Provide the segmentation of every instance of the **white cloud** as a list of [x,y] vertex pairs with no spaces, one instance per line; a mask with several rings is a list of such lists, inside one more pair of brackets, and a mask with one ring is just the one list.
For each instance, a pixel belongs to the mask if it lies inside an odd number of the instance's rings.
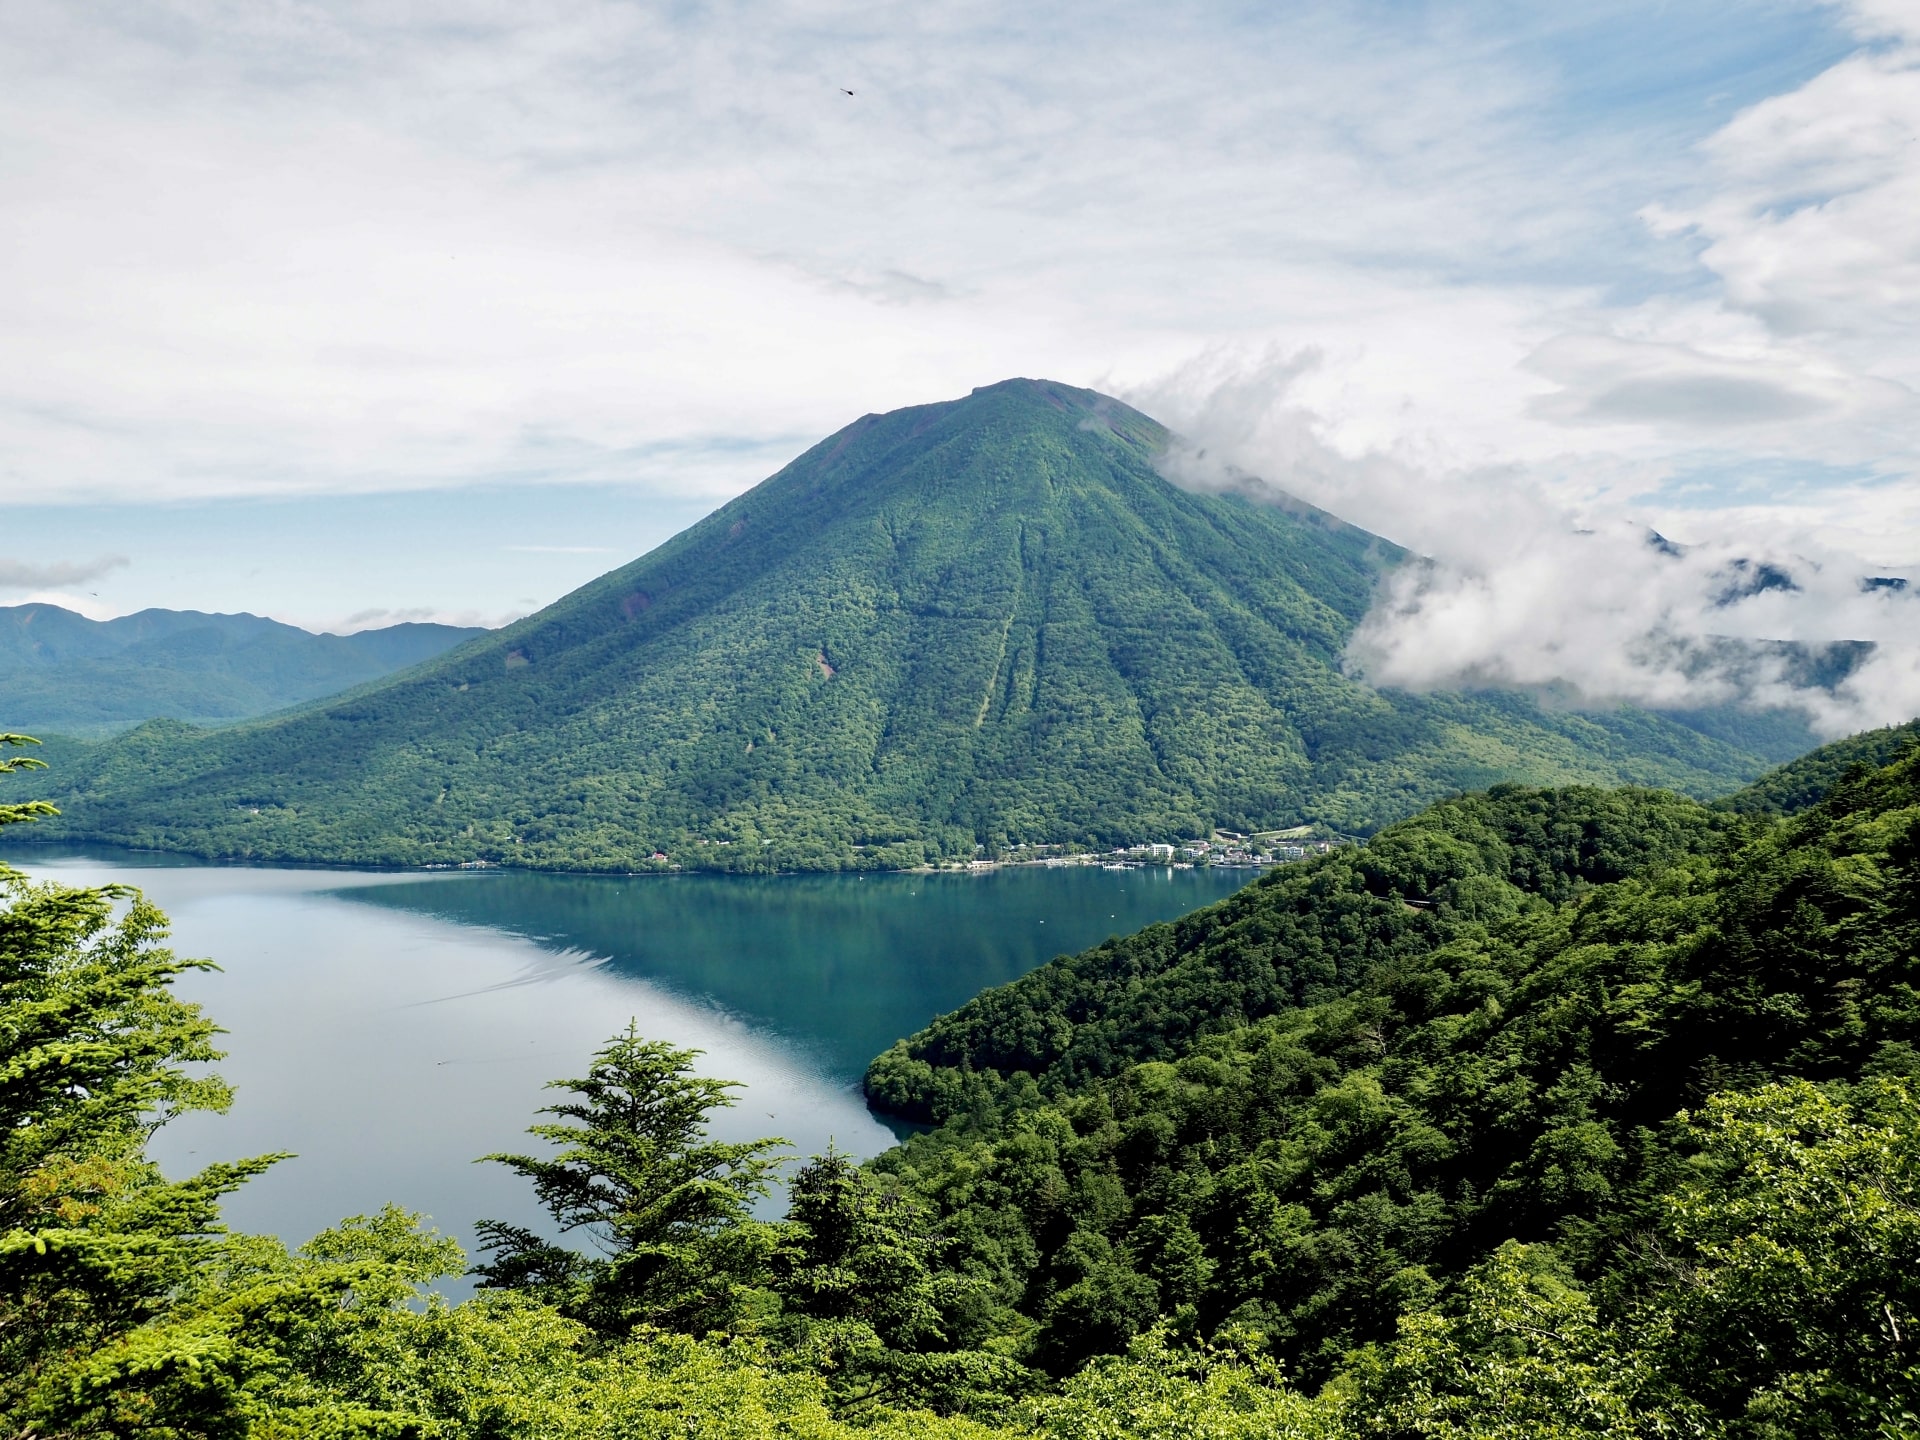
[[111,555],[84,562],[38,562],[0,556],[0,591],[54,589],[84,583],[131,564],[127,556]]
[[1903,38],[1909,40],[1920,39],[1920,12],[1916,12],[1909,0],[1832,0],[1857,34],[1867,39]]
[[1330,420],[1359,443],[1408,436],[1461,455],[1495,448],[1503,420],[1544,385],[1513,366],[1633,243],[1647,185],[1665,194],[1684,151],[1621,121],[1549,126],[1558,78],[1535,51],[1560,27],[1601,23],[1578,5],[1526,22],[1503,10],[1377,19],[1338,7],[1062,7],[804,3],[671,7],[592,0],[385,7],[353,0],[288,8],[183,0],[81,7],[19,0],[0,62],[0,132],[8,156],[0,267],[21,278],[0,300],[0,484],[68,498],[377,489],[490,480],[631,480],[716,496],[736,490],[855,413],[951,395],[1014,373],[1086,380],[1151,376],[1210,342],[1277,339],[1321,346]]
[[[1920,568],[1904,588],[1863,585],[1885,569],[1858,555],[1832,551],[1810,532],[1717,523],[1704,539],[1681,546],[1535,467],[1436,469],[1382,452],[1343,453],[1303,396],[1318,359],[1306,353],[1248,361],[1222,355],[1176,372],[1132,397],[1172,420],[1181,437],[1162,462],[1169,477],[1192,488],[1235,491],[1284,505],[1298,499],[1341,515],[1414,551],[1412,559],[1391,574],[1349,647],[1348,664],[1374,683],[1420,690],[1483,686],[1533,687],[1585,703],[1683,707],[1732,702],[1801,709],[1822,732],[1839,734],[1920,714]],[[1837,641],[1869,641],[1876,648],[1837,689],[1811,684],[1801,657]]]
[[[1519,533],[1496,516],[1489,527],[1510,541],[1497,554],[1417,563],[1394,577],[1354,639],[1349,655],[1357,670],[1379,682],[1419,689],[1478,684],[1568,689],[1590,703],[1623,700],[1654,706],[1683,707],[1730,702],[1801,709],[1824,733],[1839,734],[1920,715],[1920,597],[1913,590],[1865,589],[1854,557],[1751,551],[1723,542],[1672,554],[1649,542],[1647,530],[1627,523],[1586,533],[1565,527]],[[1877,648],[1834,690],[1812,683],[1802,652],[1728,642],[1796,641],[1817,656],[1835,639],[1872,640]],[[1743,591],[1755,575],[1790,577],[1789,588]]]
[[[1600,294],[1551,296],[1498,331],[1522,347],[1507,378],[1465,348],[1471,398],[1448,421],[1437,418],[1436,386],[1408,381],[1396,423],[1384,384],[1372,387],[1372,424],[1356,426],[1340,392],[1365,370],[1304,348],[1253,356],[1225,348],[1136,393],[1189,437],[1167,463],[1183,484],[1290,492],[1397,540],[1423,557],[1394,575],[1353,642],[1349,661],[1378,682],[1424,688],[1480,683],[1553,688],[1589,699],[1680,706],[1732,700],[1798,706],[1829,734],[1920,714],[1920,128],[1920,23],[1908,6],[1860,5],[1848,13],[1868,45],[1788,91],[1747,106],[1701,142],[1698,175],[1666,199],[1638,207],[1654,238],[1692,245],[1692,267],[1658,293],[1624,304]],[[1734,642],[1873,642],[1872,655],[1837,689],[1810,688],[1789,651]],[[1728,597],[1763,566],[1794,584]],[[1730,500],[1685,477],[1704,473],[1740,492]],[[1907,590],[1861,586],[1872,575],[1907,575]],[[1647,542],[1654,529],[1688,543],[1680,550]]]
[[1527,367],[1555,381],[1559,388],[1532,401],[1531,413],[1572,425],[1640,425],[1667,436],[1738,431],[1744,443],[1762,448],[1793,447],[1811,420],[1852,432],[1888,424],[1910,428],[1916,412],[1915,395],[1900,383],[1881,377],[1841,372],[1815,356],[1786,354],[1777,346],[1755,353],[1717,352],[1687,343],[1572,333],[1545,342],[1528,357]]
[[407,623],[432,623],[460,627],[498,628],[520,618],[525,611],[508,611],[447,610],[433,607],[408,607],[404,608],[371,608],[358,611],[332,622],[313,627],[317,633],[349,634]]
[[1641,212],[1654,235],[1693,245],[1702,285],[1618,309],[1595,308],[1533,352],[1528,366],[1558,386],[1532,403],[1532,414],[1571,425],[1614,427],[1613,446],[1659,453],[1721,431],[1715,441],[1750,453],[1920,472],[1920,158],[1920,23],[1905,5],[1855,5],[1848,11],[1863,35],[1880,41],[1833,64],[1803,84],[1745,108],[1698,146],[1703,167],[1689,193],[1645,205]]

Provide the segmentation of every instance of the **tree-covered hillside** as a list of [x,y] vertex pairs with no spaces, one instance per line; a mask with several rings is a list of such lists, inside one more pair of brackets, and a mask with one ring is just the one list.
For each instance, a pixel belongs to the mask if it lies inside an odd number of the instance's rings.
[[346,635],[317,634],[259,616],[151,609],[105,621],[94,621],[51,604],[0,607],[0,713],[14,729],[86,736],[107,734],[159,717],[206,723],[255,717],[340,692],[436,656],[485,631],[471,627],[409,622]]
[[1730,797],[1724,803],[1738,811],[1795,815],[1819,802],[1848,769],[1856,765],[1881,766],[1898,757],[1920,739],[1920,721],[1863,732],[1822,747],[1781,766]]
[[65,817],[55,832],[221,856],[399,863],[486,861],[531,866],[630,869],[657,863],[752,869],[904,864],[1006,843],[1158,838],[1313,821],[1363,834],[1449,792],[1500,781],[1662,784],[1699,793],[1726,791],[1763,768],[1748,754],[1646,713],[1551,714],[1518,695],[1388,695],[1346,677],[1339,658],[1394,548],[1325,514],[1182,492],[1151,465],[1166,435],[1153,421],[1090,391],[1012,380],[954,402],[865,417],[659,549],[494,636],[402,677],[295,715],[203,737],[168,728],[136,732],[91,754],[54,782]]
[[[1693,1261],[1658,1246],[1699,1246],[1673,1208],[1692,1186],[1715,1183],[1692,1112],[1720,1093],[1812,1081],[1794,1104],[1808,1116],[1857,1094],[1869,1115],[1886,1101],[1877,1081],[1920,1078],[1920,750],[1878,771],[1855,764],[1814,807],[1790,821],[1737,815],[1654,792],[1502,788],[1444,803],[1354,849],[1276,872],[1217,906],[1053,964],[975,1001],[875,1060],[866,1085],[876,1104],[942,1125],[880,1163],[936,1209],[966,1271],[991,1288],[1006,1332],[1047,1368],[1066,1371],[1169,1318],[1179,1334],[1252,1336],[1310,1380],[1336,1373],[1360,1345],[1383,1343],[1508,1242],[1545,1247],[1624,1322],[1666,1286],[1688,1291]],[[1680,1384],[1709,1407],[1745,1406],[1753,1376],[1817,1364],[1792,1332],[1826,1318],[1790,1311],[1758,1319],[1719,1356],[1699,1336],[1669,1337],[1686,1365],[1709,1367]],[[1908,1363],[1898,1321],[1860,1316],[1859,1344],[1892,1344],[1894,1369]],[[1814,1145],[1842,1111],[1794,1122]]]
[[1463,926],[1476,931],[1531,899],[1553,901],[1718,847],[1734,818],[1665,791],[1539,790],[1503,786],[1445,801],[1376,835],[1369,844],[1275,870],[1218,904],[1053,962],[1004,987],[989,990],[874,1061],[867,1078],[868,1095],[886,1109],[923,1122],[965,1113],[983,1080],[1025,1073],[1049,1093],[1178,1052],[1198,1039],[1347,994],[1369,975],[1448,944]]

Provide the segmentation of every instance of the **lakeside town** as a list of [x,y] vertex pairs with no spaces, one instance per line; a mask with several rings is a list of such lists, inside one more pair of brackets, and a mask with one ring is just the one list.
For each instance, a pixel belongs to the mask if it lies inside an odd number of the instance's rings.
[[[1093,866],[1114,870],[1160,867],[1179,869],[1208,868],[1270,868],[1325,854],[1343,846],[1360,843],[1357,838],[1308,825],[1254,834],[1217,830],[1210,839],[1188,839],[1145,843],[1104,850],[1090,850],[1069,845],[1014,843],[992,854],[980,854],[969,860],[954,860],[903,867],[907,873],[980,872],[1018,866],[1068,867]],[[500,868],[500,862],[488,858],[456,862],[429,862],[416,867],[425,870],[486,870]],[[654,851],[652,870],[635,870],[626,873],[680,873],[685,867],[663,851]],[[698,840],[694,843],[726,850],[739,842]]]
[[930,866],[926,869],[952,868],[984,870],[1016,865],[1069,866],[1100,866],[1107,869],[1131,869],[1152,866],[1176,868],[1268,868],[1321,855],[1355,841],[1351,838],[1307,825],[1276,831],[1250,833],[1216,830],[1211,839],[1192,839],[1147,843],[1101,851],[1035,844],[1013,844],[998,856],[979,858],[950,867]]

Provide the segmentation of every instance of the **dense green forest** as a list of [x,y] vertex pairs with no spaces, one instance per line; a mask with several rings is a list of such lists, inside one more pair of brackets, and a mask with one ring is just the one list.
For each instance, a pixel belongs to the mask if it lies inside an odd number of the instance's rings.
[[1920,739],[1920,719],[1905,724],[1863,732],[1826,745],[1786,763],[1724,800],[1725,805],[1739,811],[1787,815],[1798,814],[1818,802],[1849,768],[1860,764],[1874,769],[1892,762]]
[[150,609],[99,622],[47,603],[0,607],[0,711],[18,728],[80,736],[109,734],[158,717],[197,722],[225,722],[255,717],[344,691],[443,653],[484,630],[428,623],[402,623],[347,635],[317,634],[259,616]]
[[47,833],[223,857],[401,864],[472,862],[623,871],[670,865],[724,869],[891,868],[1023,842],[1110,844],[1309,823],[1363,835],[1449,793],[1499,782],[1659,785],[1698,795],[1724,794],[1762,771],[1778,725],[1736,745],[1646,712],[1574,713],[1511,694],[1401,694],[1372,690],[1341,669],[1344,646],[1398,549],[1320,512],[1181,491],[1152,468],[1167,435],[1155,422],[1101,395],[1041,381],[1009,381],[957,401],[865,417],[658,549],[512,626],[394,678],[293,714],[208,734],[158,722],[98,747],[77,748],[40,790],[66,813]]
[[[756,1219],[780,1143],[718,1144],[704,1125],[730,1087],[692,1073],[692,1057],[628,1031],[555,1089],[528,1154],[491,1157],[523,1174],[554,1218],[545,1233],[487,1223],[476,1298],[449,1306],[424,1288],[468,1260],[400,1210],[351,1219],[297,1250],[220,1227],[218,1201],[275,1157],[168,1179],[143,1157],[147,1138],[173,1114],[227,1103],[223,1085],[182,1068],[215,1057],[212,1021],[168,992],[186,962],[164,950],[164,918],[132,893],[0,881],[0,1415],[21,1436],[843,1437],[1576,1437],[1910,1437],[1920,1421],[1920,750],[1883,735],[1808,805],[1709,807],[1660,791],[1504,786],[1446,801],[1356,847],[1276,872],[1216,907],[1057,962],[942,1019],[874,1063],[875,1098],[938,1123],[867,1167],[816,1155],[793,1174],[784,1219]],[[0,824],[50,818],[32,801],[0,809]]]
[[1541,791],[1512,786],[1451,798],[1377,835],[1369,845],[1277,870],[1217,906],[1056,961],[942,1019],[873,1062],[867,1092],[882,1107],[919,1121],[947,1120],[1022,1073],[1047,1092],[1110,1076],[1138,1062],[1162,1059],[1198,1037],[1224,1035],[1276,1014],[1351,995],[1360,978],[1434,951],[1533,901],[1564,902],[1592,887],[1668,871],[1684,859],[1719,852],[1757,815],[1795,815],[1813,806],[1851,768],[1885,766],[1920,741],[1920,721],[1849,737],[1787,765],[1712,807],[1662,791],[1569,788]]

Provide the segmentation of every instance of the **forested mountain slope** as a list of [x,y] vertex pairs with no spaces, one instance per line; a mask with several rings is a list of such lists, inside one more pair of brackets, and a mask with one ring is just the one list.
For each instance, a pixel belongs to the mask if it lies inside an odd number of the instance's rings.
[[1903,724],[1860,733],[1822,747],[1787,763],[1731,796],[1723,803],[1738,811],[1795,815],[1819,802],[1842,775],[1855,765],[1875,767],[1887,764],[1920,741],[1920,719]]
[[1552,901],[1717,847],[1735,819],[1669,792],[1579,788],[1540,790],[1506,786],[1447,800],[1376,835],[1369,844],[1276,869],[1216,905],[1053,962],[1005,986],[987,991],[873,1062],[867,1092],[881,1107],[920,1121],[962,1114],[979,1080],[1026,1073],[1048,1093],[1187,1049],[1199,1037],[1233,1030],[1265,1017],[1345,995],[1377,969],[1425,955],[1466,929],[1477,931],[1531,899]]
[[153,609],[98,622],[51,604],[0,607],[0,716],[14,730],[86,735],[103,734],[162,717],[199,722],[222,722],[258,716],[349,689],[437,655],[485,631],[475,628],[409,622],[345,635],[317,634],[259,616]]
[[1024,379],[854,423],[664,546],[495,635],[393,681],[287,717],[198,738],[168,728],[135,733],[86,757],[47,792],[67,813],[46,831],[224,856],[403,863],[474,861],[614,870],[672,863],[742,869],[900,865],[1010,842],[1161,838],[1313,821],[1364,833],[1447,793],[1503,780],[1653,784],[1720,794],[1763,768],[1748,754],[1646,713],[1552,714],[1514,695],[1409,695],[1378,692],[1342,674],[1339,657],[1394,547],[1321,513],[1183,492],[1152,468],[1166,433],[1150,419],[1095,393]]
[[[1548,1246],[1621,1317],[1684,1274],[1652,1238],[1674,1222],[1673,1195],[1705,1181],[1687,1115],[1717,1093],[1808,1080],[1832,1087],[1793,1104],[1841,1106],[1868,1080],[1920,1073],[1920,749],[1888,767],[1849,769],[1821,802],[1788,821],[1714,811],[1661,793],[1504,788],[1444,803],[1356,848],[1274,872],[1218,906],[1054,964],[978,999],[877,1059],[867,1080],[874,1103],[943,1125],[880,1162],[940,1213],[968,1271],[994,1287],[1002,1332],[1022,1335],[1041,1364],[1066,1370],[1166,1318],[1188,1335],[1253,1334],[1307,1378],[1327,1374],[1357,1345],[1382,1341],[1506,1241]],[[1686,1382],[1715,1405],[1746,1383],[1735,1376],[1790,1364],[1795,1331],[1828,1322],[1785,1301],[1787,1281],[1752,1342],[1668,1337],[1682,1363],[1723,1367]],[[1753,1216],[1786,1214],[1802,1199],[1755,1190]]]

